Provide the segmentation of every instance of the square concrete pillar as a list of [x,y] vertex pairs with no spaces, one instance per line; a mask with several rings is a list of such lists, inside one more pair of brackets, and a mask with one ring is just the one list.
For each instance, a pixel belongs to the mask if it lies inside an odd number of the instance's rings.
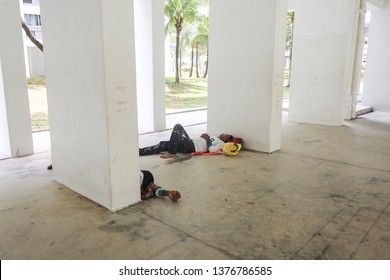
[[388,47],[390,43],[390,35],[387,28],[390,26],[390,3],[388,0],[386,5],[383,9],[375,7],[369,6],[371,10],[371,22],[369,27],[367,59],[366,66],[364,86],[363,97],[362,104],[368,106],[373,106],[375,110],[385,111],[390,112],[390,92],[388,83],[390,75],[390,65],[386,62],[390,61],[390,54],[388,50]]
[[208,129],[211,134],[230,133],[244,139],[246,148],[258,151],[271,152],[280,149],[284,55],[286,32],[287,1],[282,0],[270,1],[266,0],[252,1],[246,0],[238,2],[233,0],[210,0],[209,41],[210,56],[209,67],[208,122]]
[[331,0],[325,1],[317,0],[309,1],[293,1],[291,7],[295,10],[291,78],[289,112],[289,120],[299,122],[339,126],[343,124],[345,119],[347,110],[350,106],[354,69],[359,14],[360,0]]
[[140,201],[136,83],[136,77],[133,0],[87,0],[83,1],[73,0],[65,0],[59,1],[41,0],[41,9],[47,81],[48,101],[51,133],[53,169],[55,180],[113,211]]
[[31,123],[25,67],[23,47],[23,36],[21,23],[19,1],[0,1],[0,32],[1,36],[0,45],[0,153],[4,156],[16,157],[28,155],[33,153],[33,145]]
[[165,37],[164,28],[164,1],[140,0],[134,0],[135,18],[136,57],[137,65],[137,86],[138,108],[139,133],[163,130],[166,128],[165,95],[165,65],[164,41]]

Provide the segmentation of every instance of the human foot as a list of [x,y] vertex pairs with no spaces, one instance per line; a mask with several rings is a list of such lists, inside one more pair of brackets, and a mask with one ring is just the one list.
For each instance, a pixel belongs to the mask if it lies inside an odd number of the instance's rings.
[[176,156],[176,154],[166,153],[162,155],[161,154],[160,158],[172,158]]

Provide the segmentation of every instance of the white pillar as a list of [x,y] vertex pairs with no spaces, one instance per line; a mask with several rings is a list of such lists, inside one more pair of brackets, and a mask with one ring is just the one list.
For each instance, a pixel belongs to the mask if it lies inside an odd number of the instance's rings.
[[386,111],[390,111],[390,92],[389,87],[390,67],[388,61],[390,61],[390,51],[389,53],[390,35],[387,28],[390,26],[390,3],[388,3],[384,10],[376,9],[372,10],[371,15],[371,21],[369,29],[367,58],[363,96],[362,104],[368,106],[373,106],[375,110]]
[[366,17],[365,19],[366,9],[366,0],[360,0],[359,9],[358,11],[359,13],[356,18],[357,22],[357,26],[355,44],[356,44],[352,77],[352,84],[350,94],[347,93],[346,108],[346,114],[345,118],[349,120],[350,119],[356,119],[356,109],[358,101],[358,95],[360,92],[362,65],[363,56],[365,41],[365,25]]
[[294,1],[293,7],[295,11],[293,54],[289,111],[289,120],[300,122],[330,125],[342,125],[346,116],[347,98],[351,97],[353,70],[356,46],[356,37],[360,0],[330,0],[326,1],[320,0],[313,0],[309,1]]
[[246,148],[259,151],[270,152],[280,149],[281,135],[282,94],[287,5],[287,1],[283,0],[271,1],[266,0],[252,1],[246,0],[240,1],[239,6],[235,0],[212,0],[210,4],[209,46],[210,50],[208,107],[208,129],[211,134],[230,133],[244,139]]
[[152,10],[153,42],[153,74],[154,96],[154,131],[160,131],[166,129],[166,125],[165,82],[165,32],[164,27],[165,23],[164,18],[164,5],[165,1],[160,1],[152,0]]
[[140,0],[134,0],[135,18],[136,53],[137,69],[137,85],[138,107],[139,133],[149,132],[157,130],[164,130],[166,127],[165,106],[164,57],[164,1]]
[[0,152],[12,157],[23,156],[28,155],[33,153],[33,145],[28,96],[24,57],[23,50],[22,28],[21,23],[19,1],[0,1],[0,32],[1,36],[0,45],[0,132]]
[[68,187],[113,211],[120,209],[140,200],[137,112],[134,25],[133,1],[125,0],[65,0],[59,1],[41,0],[41,9],[45,47],[45,60],[51,133],[54,178]]

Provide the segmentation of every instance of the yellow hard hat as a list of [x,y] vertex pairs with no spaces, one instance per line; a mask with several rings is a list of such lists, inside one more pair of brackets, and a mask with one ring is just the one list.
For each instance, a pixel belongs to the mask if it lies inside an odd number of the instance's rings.
[[230,156],[234,156],[238,154],[238,153],[241,149],[241,144],[232,142],[228,142],[224,144],[223,150],[224,154]]

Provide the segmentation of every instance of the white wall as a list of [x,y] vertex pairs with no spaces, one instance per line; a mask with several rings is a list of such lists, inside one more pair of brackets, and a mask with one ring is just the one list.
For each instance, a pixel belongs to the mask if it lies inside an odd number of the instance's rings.
[[345,117],[347,100],[351,93],[354,57],[355,53],[358,16],[359,0],[330,0],[326,1],[320,0],[294,1],[294,5],[290,5],[295,11],[292,70],[290,93],[289,120],[294,121],[330,125],[342,125]]
[[23,51],[22,34],[22,30],[20,18],[20,12],[19,1],[0,1],[0,32],[1,36],[0,45],[0,65],[1,69],[0,73],[2,82],[0,84],[0,131],[2,135],[0,139],[0,153],[4,153],[13,157],[28,155],[33,153],[33,148],[31,124],[28,99],[27,84],[25,72]]
[[1,158],[6,157],[10,157],[11,155],[11,151],[9,135],[8,130],[8,120],[7,115],[6,104],[4,88],[2,71],[1,56],[0,57],[0,152]]
[[135,61],[133,1],[123,0],[85,0],[81,2],[77,0],[60,1],[42,0],[41,5],[45,49],[44,53],[46,70],[54,178],[68,187],[113,211],[140,200],[139,184],[138,139]]
[[378,9],[371,12],[371,20],[369,32],[368,48],[363,97],[362,104],[368,106],[373,106],[375,110],[390,111],[390,90],[389,86],[390,70],[390,50],[389,52],[390,38],[389,30],[390,22],[390,5],[388,2],[386,7],[383,11]]
[[367,3],[370,9],[373,9],[373,5],[375,8],[384,9],[388,1],[389,0],[367,0]]
[[34,46],[35,47],[27,47],[28,60],[29,64],[29,72],[31,76],[38,76],[45,75],[44,68],[44,62],[43,53],[41,50]]
[[211,134],[230,133],[244,139],[246,148],[259,151],[271,152],[280,148],[281,117],[282,109],[282,90],[286,28],[287,1],[249,0],[242,1],[238,4],[233,0],[212,0],[210,4],[209,47],[210,51],[209,72],[208,115],[208,129]]

